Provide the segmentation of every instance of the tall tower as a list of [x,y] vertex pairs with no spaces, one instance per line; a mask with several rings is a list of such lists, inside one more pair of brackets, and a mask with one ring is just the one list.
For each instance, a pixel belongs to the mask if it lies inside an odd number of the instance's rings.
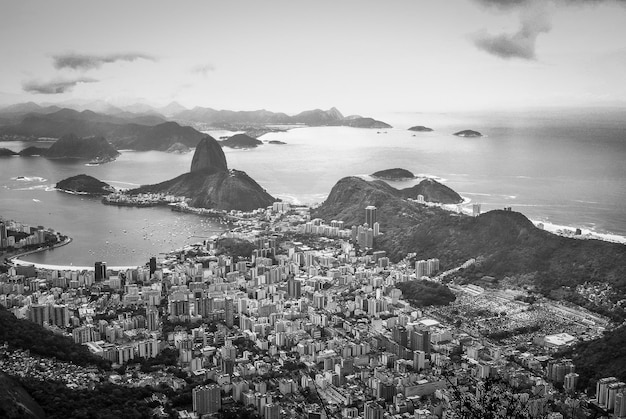
[[106,263],[104,262],[95,262],[95,281],[101,281],[107,278],[107,274]]
[[368,226],[372,227],[375,225],[373,224],[377,222],[377,208],[374,206],[367,206],[365,209],[365,221],[368,225]]
[[472,207],[473,212],[473,216],[476,217],[480,215],[481,213],[481,204],[479,203],[474,203]]

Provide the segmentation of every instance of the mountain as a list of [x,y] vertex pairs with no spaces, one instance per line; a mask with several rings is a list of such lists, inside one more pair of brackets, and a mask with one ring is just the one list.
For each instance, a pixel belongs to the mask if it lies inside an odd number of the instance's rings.
[[375,247],[386,251],[391,260],[398,261],[411,252],[417,253],[417,259],[440,258],[442,269],[450,269],[458,266],[471,258],[476,258],[481,262],[463,273],[470,278],[480,278],[486,274],[500,280],[507,276],[515,277],[525,275],[533,280],[536,287],[547,295],[556,289],[565,290],[588,281],[609,282],[621,295],[626,291],[626,245],[595,240],[581,240],[554,235],[538,228],[522,214],[513,211],[495,210],[474,217],[448,212],[439,208],[420,205],[402,198],[402,193],[381,181],[368,182],[356,177],[343,178],[334,186],[325,202],[312,212],[312,216],[329,220],[342,220],[348,225],[358,225],[365,221],[364,208],[369,205],[377,206],[378,219],[383,234],[375,239]]
[[228,172],[228,168],[226,158],[223,151],[216,140],[209,136],[207,136],[201,140],[196,149],[193,156],[190,171],[192,173],[198,172],[211,174],[221,172]]
[[114,159],[120,154],[104,137],[92,137],[80,138],[73,134],[69,134],[62,137],[58,140],[45,152],[45,156],[51,158],[75,158],[105,161],[109,161]]
[[407,130],[418,132],[432,132],[433,130],[433,129],[428,127],[422,126],[414,126],[412,127],[411,127]]
[[480,132],[472,130],[463,130],[453,134],[453,135],[461,137],[482,137],[482,135]]
[[399,168],[395,168],[391,169],[388,169],[375,172],[370,176],[385,180],[397,180],[412,179],[416,176],[411,172],[405,169]]
[[249,136],[245,134],[236,134],[223,141],[219,141],[220,145],[225,147],[241,149],[250,148],[254,148],[263,143],[262,141],[256,139]]
[[174,101],[163,107],[157,109],[158,112],[165,116],[169,117],[184,111],[188,109],[186,108],[175,101]]
[[337,121],[333,121],[329,123],[325,124],[318,124],[321,125],[344,126],[358,128],[366,128],[381,129],[392,128],[392,126],[384,122],[373,119],[368,117],[364,118],[360,117],[358,118],[346,119]]
[[276,200],[244,172],[228,169],[225,155],[217,141],[210,136],[206,136],[200,142],[196,148],[189,173],[183,174],[173,179],[154,185],[148,185],[129,191],[130,194],[147,193],[161,193],[190,198],[189,204],[193,207],[211,208],[222,210],[238,210],[247,211],[266,207]]
[[86,174],[81,174],[59,181],[55,186],[55,188],[63,191],[88,194],[93,195],[105,195],[115,191],[115,189],[108,184]]
[[109,140],[119,148],[125,148],[143,151],[149,150],[166,151],[175,143],[181,143],[188,147],[196,147],[201,138],[205,135],[191,127],[186,126],[182,126],[175,122],[170,121],[154,126],[145,126],[134,124],[130,124],[120,128],[110,134]]

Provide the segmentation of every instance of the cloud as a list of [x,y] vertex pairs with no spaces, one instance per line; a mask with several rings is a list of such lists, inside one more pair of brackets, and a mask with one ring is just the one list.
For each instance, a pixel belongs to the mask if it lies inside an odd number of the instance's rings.
[[514,12],[520,14],[520,29],[514,33],[493,35],[483,31],[473,36],[474,45],[479,49],[497,57],[505,59],[516,58],[531,60],[536,59],[536,42],[539,35],[551,31],[551,8],[562,6],[573,6],[596,5],[604,3],[614,3],[626,5],[626,0],[473,0],[477,3],[489,8],[494,8],[504,12]]
[[209,64],[198,65],[191,70],[192,73],[195,73],[203,75],[205,77],[211,72],[215,71],[215,67],[213,65],[209,63]]
[[99,68],[104,64],[117,62],[118,61],[126,61],[131,62],[140,59],[155,61],[156,57],[141,53],[116,53],[105,55],[96,55],[72,53],[53,55],[53,64],[56,69],[62,69],[66,68],[78,70],[87,70]]
[[78,79],[66,80],[55,80],[46,82],[42,82],[33,80],[23,82],[22,87],[25,92],[44,94],[61,94],[72,90],[76,85],[86,83],[93,83],[99,81],[91,78],[76,78]]
[[474,36],[474,43],[476,47],[493,55],[504,59],[517,58],[529,60],[534,60],[536,57],[536,41],[538,36],[542,33],[546,33],[550,31],[551,27],[548,14],[542,11],[532,10],[532,13],[524,12],[521,18],[521,27],[516,33],[508,34],[490,35],[484,31]]

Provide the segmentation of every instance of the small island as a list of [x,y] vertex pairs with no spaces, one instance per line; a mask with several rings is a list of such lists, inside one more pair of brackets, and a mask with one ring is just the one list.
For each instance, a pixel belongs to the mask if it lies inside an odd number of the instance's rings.
[[38,147],[34,146],[30,146],[20,151],[18,155],[28,157],[39,156],[44,156],[48,149],[46,148]]
[[383,170],[373,173],[371,176],[379,179],[395,181],[413,179],[415,178],[415,175],[411,172],[405,169],[399,168],[395,168],[391,169]]
[[269,143],[267,144],[281,145],[283,145],[288,144],[282,141],[276,140],[271,140],[267,142]]
[[225,140],[219,142],[222,147],[228,147],[238,149],[254,148],[263,143],[263,142],[257,139],[251,137],[245,134],[237,134]]
[[467,138],[476,137],[481,137],[483,136],[480,132],[472,130],[463,130],[452,134],[459,137],[469,137]]
[[115,191],[115,188],[106,183],[86,174],[81,174],[60,181],[55,185],[56,189],[71,193],[93,195],[107,195]]
[[433,130],[434,129],[424,126],[414,126],[408,129],[409,131],[420,132],[432,132]]

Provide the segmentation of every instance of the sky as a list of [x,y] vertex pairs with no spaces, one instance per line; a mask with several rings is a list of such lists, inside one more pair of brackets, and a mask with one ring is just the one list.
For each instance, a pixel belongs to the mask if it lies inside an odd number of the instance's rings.
[[0,105],[23,102],[56,103],[103,100],[118,106],[139,102],[161,107],[175,100],[186,107],[200,106],[236,110],[264,109],[293,113],[308,109],[338,107],[344,114],[404,111],[490,110],[566,106],[626,106],[626,0],[343,0],[287,1],[275,0],[130,1],[0,0]]

